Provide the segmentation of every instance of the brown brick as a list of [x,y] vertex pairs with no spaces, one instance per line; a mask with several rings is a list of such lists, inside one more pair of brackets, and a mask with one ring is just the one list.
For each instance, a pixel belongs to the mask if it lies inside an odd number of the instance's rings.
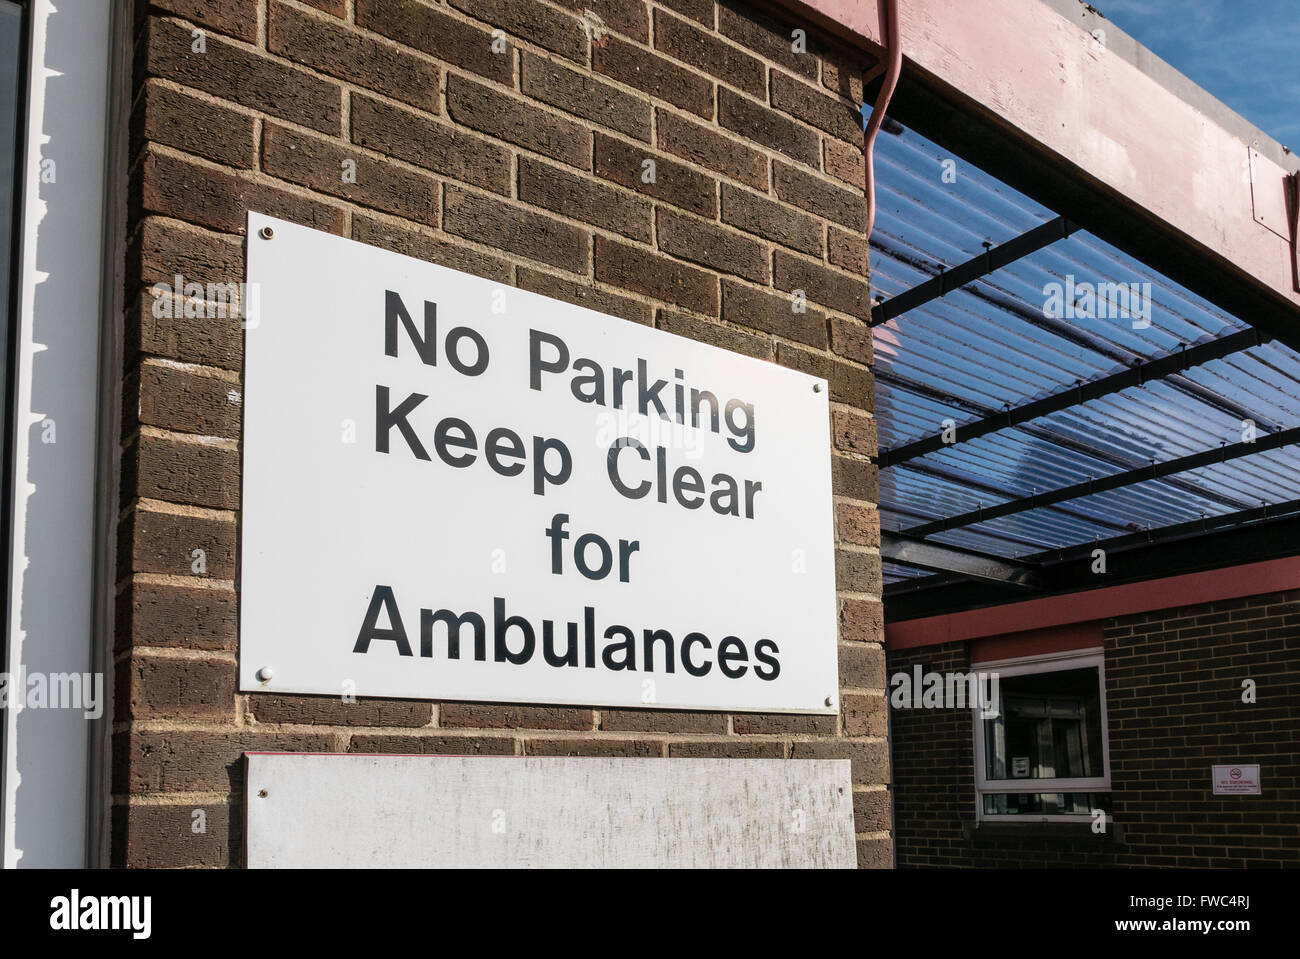
[[717,279],[711,274],[677,262],[670,258],[598,235],[595,239],[595,278],[599,281],[653,297],[703,313],[718,315]]
[[765,155],[738,141],[722,136],[705,126],[659,109],[657,128],[657,145],[669,153],[764,191],[768,189],[768,161]]
[[[437,221],[439,183],[427,176],[375,158],[358,149],[348,149],[335,143],[272,124],[265,124],[263,135],[263,169],[271,175],[370,207],[434,225]],[[355,182],[343,182],[344,160],[355,162]]]
[[871,328],[859,320],[833,317],[831,321],[831,349],[837,354],[864,364],[871,364],[874,359],[873,342]]
[[867,271],[867,253],[866,244],[861,235],[852,234],[831,226],[828,230],[827,256],[831,263],[849,271],[866,276]]
[[772,344],[764,338],[673,310],[661,308],[658,312],[658,327],[664,330],[741,354],[765,360],[772,359]]
[[505,735],[494,736],[441,734],[437,735],[425,734],[396,735],[392,734],[357,734],[351,736],[347,752],[354,753],[408,754],[462,756],[481,755],[514,755],[515,745],[513,738]]
[[118,649],[133,646],[178,647],[208,650],[233,650],[237,644],[237,602],[234,590],[228,587],[200,588],[133,582],[118,595],[117,640]]
[[236,793],[243,788],[246,751],[304,752],[325,752],[333,750],[334,734],[325,732],[217,731],[187,729],[167,730],[144,730],[135,728],[114,736],[114,789],[119,792],[183,792],[216,791]]
[[677,711],[671,710],[601,709],[601,730],[659,733],[690,733],[695,732],[725,734],[727,730],[727,717],[724,713]]
[[204,27],[253,43],[257,36],[257,16],[258,0],[137,0],[137,23],[143,15],[146,8],[184,18]]
[[492,51],[492,34],[417,0],[356,0],[355,18],[357,25],[489,79],[508,84],[512,83],[514,45],[507,43],[505,51],[498,53]]
[[[846,591],[879,594],[881,586],[881,559],[878,553],[860,552],[856,550],[837,549],[836,556],[837,589]],[[844,635],[846,639],[870,639],[870,637],[856,635],[852,636]]]
[[563,119],[539,109],[528,102],[499,92],[487,86],[457,75],[448,76],[447,92],[448,112],[456,122],[585,170],[591,170],[591,150],[590,135],[583,125]]
[[220,304],[205,303],[201,300],[173,297],[168,291],[174,287],[174,280],[142,292],[125,316],[125,364],[131,366],[143,355],[152,355],[232,370],[239,369],[242,363],[243,333],[237,307],[222,310]]
[[132,378],[132,394],[128,394],[135,404],[131,426],[139,424],[210,436],[237,438],[240,429],[242,406],[242,396],[237,383],[208,374],[198,373],[153,361],[147,361]]
[[887,790],[878,789],[867,791],[855,791],[853,796],[855,832],[886,832],[892,830],[890,795]]
[[714,24],[714,0],[660,0],[664,5],[711,28]]
[[661,10],[656,10],[654,16],[655,48],[757,98],[763,98],[766,93],[766,69],[763,62],[718,39],[715,35]]
[[440,71],[436,65],[406,50],[344,26],[336,20],[309,14],[276,0],[270,0],[268,25],[268,49],[301,64],[434,113],[439,111]]
[[837,521],[838,533],[841,541],[856,545],[875,547],[880,546],[880,526],[879,513],[876,509],[848,503],[842,503],[837,505]]
[[877,452],[876,424],[873,418],[854,411],[844,410],[833,410],[832,415],[833,442],[838,449],[867,456],[875,456]]
[[[625,143],[597,132],[595,136],[594,169],[597,175],[630,189],[656,198],[703,216],[714,217],[717,211],[716,194],[716,181],[658,153],[639,146]],[[654,180],[648,184],[643,178],[646,174],[645,160],[654,160]]]
[[589,272],[589,233],[570,224],[484,195],[476,194],[448,185],[445,192],[444,229],[450,233],[580,274]]
[[863,103],[863,75],[869,63],[858,53],[824,50],[822,57],[822,86],[856,105]]
[[516,283],[520,288],[645,325],[654,325],[654,311],[649,304],[627,298],[589,284],[545,273],[520,266],[517,270]]
[[[882,642],[884,637],[883,612],[881,603],[877,600],[846,598],[841,601],[841,638],[847,641]],[[879,573],[872,570],[870,560],[864,560],[860,565],[866,568],[860,570],[860,578],[864,580],[862,584],[869,586],[879,578]]]
[[718,90],[718,121],[721,126],[738,134],[747,139],[778,151],[790,159],[814,167],[819,165],[820,139],[817,133],[760,103],[725,88]]
[[809,37],[804,53],[796,53],[793,48],[793,31],[795,27],[806,28],[806,24],[793,25],[773,19],[757,12],[752,5],[744,0],[724,0],[718,4],[717,15],[718,31],[724,36],[753,50],[766,59],[794,72],[810,78],[816,78],[818,70],[818,59],[813,38]]
[[174,21],[152,20],[149,26],[144,68],[150,76],[160,76],[271,115],[337,136],[341,129],[342,89],[339,84],[321,79],[303,70],[280,63],[213,36],[206,38],[206,53],[196,53],[191,50],[193,39],[188,28]]
[[239,498],[239,465],[237,451],[198,441],[187,441],[141,434],[123,456],[124,460],[130,458],[130,466],[124,466],[123,498],[138,496],[221,509],[237,509]]
[[552,210],[566,217],[582,221],[648,244],[653,234],[651,204],[647,201],[627,194],[590,179],[575,175],[563,169],[530,157],[520,156],[518,194],[520,200]]
[[444,727],[553,729],[558,730],[591,730],[594,725],[594,714],[590,708],[462,703],[442,703],[439,713],[439,725]]
[[625,740],[592,738],[588,739],[530,739],[524,741],[524,754],[532,756],[581,756],[646,758],[663,756],[663,744],[657,741]]
[[341,691],[339,696],[290,696],[255,694],[248,696],[253,718],[259,723],[278,724],[311,724],[362,727],[420,727],[429,725],[432,720],[432,704],[425,702],[363,698],[343,699]]
[[862,115],[858,107],[841,98],[824,94],[820,89],[795,79],[779,71],[773,71],[771,75],[771,102],[774,107],[815,126],[831,135],[848,142],[861,142],[863,135]]
[[734,737],[730,739],[692,742],[669,742],[669,756],[675,758],[720,758],[743,759],[784,759],[785,745],[778,741],[766,741],[742,740]]
[[862,839],[857,842],[857,862],[859,868],[868,869],[889,869],[894,868],[893,843],[889,838]]
[[118,664],[115,683],[115,719],[143,720],[161,718],[173,720],[207,720],[233,723],[235,716],[236,665],[231,661],[196,657],[176,658],[137,653]]
[[864,188],[865,171],[862,147],[860,142],[852,144],[828,137],[824,142],[824,172],[857,188]]
[[856,643],[842,643],[839,647],[839,659],[840,681],[842,687],[857,688],[886,688],[886,661],[883,648],[878,645],[867,645]]
[[873,502],[878,502],[879,493],[877,468],[874,464],[842,456],[832,456],[832,484],[836,495]]
[[525,51],[522,62],[522,89],[525,94],[579,117],[620,132],[635,139],[649,142],[651,137],[651,108],[648,98],[631,94],[593,76]]
[[346,0],[299,0],[302,2],[335,16],[342,18],[346,17]]
[[737,713],[732,716],[733,731],[739,735],[762,734],[811,735],[833,736],[836,732],[838,717],[826,715],[800,715]]
[[850,695],[842,697],[842,705],[845,735],[853,737],[886,737],[888,732],[887,702],[884,695]]
[[582,15],[587,11],[594,12],[606,30],[612,30],[644,43],[649,41],[649,20],[644,0],[556,0],[557,4]]
[[824,348],[827,340],[825,315],[814,308],[798,313],[793,309],[794,300],[723,278],[722,283],[722,319],[728,322],[806,343],[815,347]]
[[851,779],[854,784],[877,785],[888,782],[889,770],[888,748],[886,742],[869,742],[831,739],[815,741],[796,741],[792,743],[791,757],[797,759],[849,759],[851,763]]
[[779,162],[774,164],[775,190],[780,199],[814,215],[840,223],[855,232],[862,233],[865,223],[865,201],[862,195],[798,169]]
[[610,35],[604,44],[597,45],[593,52],[593,69],[618,81],[643,91],[658,99],[671,103],[707,119],[712,117],[714,108],[713,83],[693,71],[680,66],[641,47]]
[[257,183],[148,148],[136,171],[137,188],[133,191],[138,200],[137,215],[159,214],[173,217],[223,232],[242,234],[246,228],[247,213],[251,209],[317,229],[338,233],[342,232],[345,219],[342,209],[263,184]]
[[821,264],[777,249],[774,254],[773,267],[773,286],[788,292],[803,290],[808,299],[840,312],[856,316],[869,315],[867,283],[862,279],[838,272]]
[[[119,531],[119,577],[134,571],[230,580],[234,579],[237,528],[234,515],[215,516],[165,512],[141,506],[132,510],[122,521]],[[196,550],[202,550],[202,556],[194,556]],[[194,567],[201,561],[200,570]]]
[[874,387],[870,371],[822,353],[814,353],[790,344],[780,343],[777,350],[777,362],[782,365],[824,378],[829,382],[830,396],[833,401],[865,408],[872,405]]
[[179,273],[187,282],[226,284],[243,282],[244,276],[244,243],[235,237],[215,234],[171,220],[147,216],[139,226],[128,263],[128,276],[135,275],[143,285],[149,286],[156,281],[171,285]]
[[771,199],[724,183],[721,187],[721,218],[723,222],[794,249],[820,257],[823,247],[823,226],[816,220]]
[[769,279],[768,255],[763,245],[743,235],[701,220],[661,207],[657,210],[657,236],[659,249],[673,256],[725,273],[730,273],[765,285]]
[[145,82],[143,104],[135,110],[133,118],[132,155],[136,153],[146,140],[160,143],[234,168],[251,169],[256,161],[255,123],[252,116],[208,102],[164,86],[155,79]]
[[587,35],[580,20],[534,0],[449,0],[450,4],[471,16],[503,30],[509,35],[521,38],[585,65],[587,56]]
[[400,227],[386,221],[355,214],[353,218],[353,238],[361,242],[500,282],[510,282],[511,266],[507,261],[467,247],[461,240],[449,241],[426,235],[411,227]]
[[232,819],[238,819],[227,803],[202,803],[113,805],[112,810],[112,865],[116,868],[160,869],[189,867],[224,868],[234,865],[240,854],[238,837],[232,834]]
[[506,195],[510,189],[510,151],[476,135],[448,124],[435,121],[408,110],[354,93],[351,102],[351,138],[356,144],[447,176]]

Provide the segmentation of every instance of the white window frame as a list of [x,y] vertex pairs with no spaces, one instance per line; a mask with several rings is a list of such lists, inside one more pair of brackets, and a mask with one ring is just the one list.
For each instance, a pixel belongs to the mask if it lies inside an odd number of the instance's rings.
[[[1104,652],[1100,647],[973,663],[971,671],[997,674],[1000,679],[1015,676],[1095,667],[1098,671],[1103,776],[1083,778],[1021,779],[988,780],[985,775],[986,765],[982,711],[977,703],[972,708],[975,767],[976,821],[1028,823],[1045,822],[1073,822],[1092,821],[1091,813],[1049,814],[989,814],[984,812],[983,797],[988,794],[1019,793],[1098,793],[1111,791],[1111,774]],[[1108,828],[1113,819],[1107,813],[1106,820]],[[999,688],[999,709],[1002,698]]]

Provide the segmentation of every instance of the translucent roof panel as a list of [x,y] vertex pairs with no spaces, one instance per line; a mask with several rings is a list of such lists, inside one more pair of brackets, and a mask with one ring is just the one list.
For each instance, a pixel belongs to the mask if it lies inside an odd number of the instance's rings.
[[[1141,469],[1239,444],[1300,425],[1300,353],[1251,333],[1246,323],[1085,230],[1075,230],[979,278],[874,327],[878,436],[882,452],[955,431],[956,441],[884,467],[880,476],[882,528],[894,532],[975,512],[974,522],[932,534],[932,542],[1013,557],[1255,508],[1266,502],[1300,501],[1300,449],[1288,447],[1261,451],[1157,478],[1142,479]],[[1056,214],[907,129],[877,139],[877,220],[871,240],[873,296],[886,301],[1055,219]],[[1168,375],[1133,384],[1011,426],[995,422],[1008,411],[1165,357],[1178,357],[1194,346],[1220,354]],[[981,522],[979,511],[1052,491],[1127,472],[1134,481],[1118,488]],[[984,435],[964,437],[962,429],[978,422]],[[1222,338],[1237,334],[1229,349],[1213,349]]]

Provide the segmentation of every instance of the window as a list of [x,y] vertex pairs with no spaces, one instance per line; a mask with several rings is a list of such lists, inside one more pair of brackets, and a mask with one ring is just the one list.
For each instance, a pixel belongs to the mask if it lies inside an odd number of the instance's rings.
[[979,819],[1064,821],[1094,818],[1098,809],[1110,820],[1110,777],[1103,655],[1100,650],[1086,650],[975,664],[973,670],[997,675],[996,697],[989,709],[974,711],[977,806]]

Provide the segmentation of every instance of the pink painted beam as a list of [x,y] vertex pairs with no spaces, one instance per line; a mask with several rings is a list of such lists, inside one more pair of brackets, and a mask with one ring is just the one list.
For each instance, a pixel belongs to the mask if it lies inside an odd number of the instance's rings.
[[886,624],[886,649],[893,650],[1021,633],[1165,609],[1170,609],[1300,588],[1300,556],[1116,586]]

